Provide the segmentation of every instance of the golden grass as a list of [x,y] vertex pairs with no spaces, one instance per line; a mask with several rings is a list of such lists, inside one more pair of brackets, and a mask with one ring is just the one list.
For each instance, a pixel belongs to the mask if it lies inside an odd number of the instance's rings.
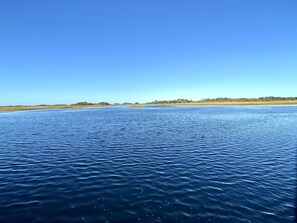
[[130,108],[144,108],[144,104],[132,104],[127,106]]
[[290,100],[286,101],[258,101],[240,102],[206,102],[188,103],[181,103],[157,104],[148,104],[151,106],[157,105],[158,106],[163,106],[161,105],[168,106],[172,105],[175,106],[210,106],[214,105],[217,106],[239,105],[237,106],[244,105],[292,105],[296,104],[297,106],[297,100]]
[[52,109],[67,108],[67,106],[0,106],[0,111],[14,111],[31,110],[37,110],[48,109]]
[[[203,102],[191,103],[161,104],[133,104],[127,106],[130,108],[143,108],[147,105],[148,106],[227,106],[254,105],[297,105],[297,100],[289,100],[285,101],[261,101],[239,102]],[[90,107],[104,107],[107,105],[42,105],[38,106],[0,106],[0,111],[19,111],[34,110],[55,109],[78,109]]]
[[101,105],[85,105],[87,106],[81,105],[83,106],[77,105],[43,105],[39,106],[0,106],[0,111],[20,111],[33,110],[37,110],[54,109],[78,109],[90,107],[104,107]]

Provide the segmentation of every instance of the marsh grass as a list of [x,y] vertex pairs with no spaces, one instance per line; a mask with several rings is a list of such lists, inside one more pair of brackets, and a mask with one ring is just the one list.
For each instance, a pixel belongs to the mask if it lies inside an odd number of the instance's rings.
[[146,106],[143,104],[132,104],[127,106],[130,108],[143,108]]
[[223,106],[232,105],[238,106],[243,105],[297,105],[297,100],[288,100],[286,101],[256,101],[238,102],[201,102],[183,103],[178,103],[160,104],[148,104],[151,105],[159,105],[157,106],[163,105],[168,106],[172,105],[177,106],[206,106],[219,105]]
[[[146,106],[226,106],[230,105],[231,106],[252,105],[256,106],[257,105],[297,105],[297,100],[283,100],[281,101],[259,101],[237,102],[201,102],[183,103],[153,104],[148,103],[146,104],[132,104],[126,105],[130,108],[143,108]],[[19,106],[0,106],[0,111],[18,111],[35,110],[56,109],[78,109],[92,107],[98,107],[115,106],[113,105],[48,105],[26,106],[21,106],[17,105]]]
[[20,111],[33,110],[37,110],[54,109],[78,109],[90,107],[104,107],[101,105],[89,105],[85,106],[75,105],[40,105],[36,106],[0,106],[0,111]]

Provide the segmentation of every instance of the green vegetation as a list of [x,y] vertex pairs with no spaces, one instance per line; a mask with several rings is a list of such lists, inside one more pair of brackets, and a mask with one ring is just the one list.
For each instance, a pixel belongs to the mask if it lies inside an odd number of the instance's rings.
[[133,108],[143,108],[144,106],[167,105],[195,106],[216,105],[277,105],[282,105],[297,104],[297,97],[275,97],[269,96],[271,97],[249,98],[226,98],[226,97],[210,99],[209,98],[195,101],[186,99],[168,100],[155,100],[155,101],[142,104],[138,102],[132,103],[126,102],[121,104],[117,103],[112,104],[105,102],[92,103],[84,101],[69,105],[62,104],[50,105],[43,104],[34,106],[23,106],[19,105],[15,106],[0,106],[0,111],[14,111],[31,110],[54,109],[64,109],[68,108],[73,109],[77,109],[89,107],[119,106],[127,106]]
[[158,101],[156,100],[152,102],[146,103],[149,104],[185,104],[190,103],[188,104],[203,103],[221,103],[226,102],[224,103],[239,102],[282,102],[297,101],[297,97],[277,97],[269,96],[269,97],[249,98],[232,98],[222,97],[211,99],[209,98],[195,101],[186,99],[168,100],[164,100]]
[[102,102],[94,103],[90,103],[85,101],[83,102],[79,102],[71,105],[74,106],[92,106],[97,105],[102,106],[106,106],[111,105],[107,102]]

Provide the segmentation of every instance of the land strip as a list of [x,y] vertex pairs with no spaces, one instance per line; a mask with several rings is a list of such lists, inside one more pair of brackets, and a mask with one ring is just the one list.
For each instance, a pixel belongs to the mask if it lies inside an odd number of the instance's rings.
[[131,108],[142,108],[148,106],[240,106],[249,105],[253,106],[270,105],[297,105],[297,100],[281,100],[279,101],[225,101],[221,102],[215,101],[191,102],[171,103],[150,103],[138,104],[140,103],[134,104],[133,103],[127,104],[128,103],[120,104],[84,104],[62,105],[48,105],[26,106],[0,106],[0,112],[11,111],[19,111],[34,110],[57,109],[72,109],[91,108],[111,106],[127,106]]

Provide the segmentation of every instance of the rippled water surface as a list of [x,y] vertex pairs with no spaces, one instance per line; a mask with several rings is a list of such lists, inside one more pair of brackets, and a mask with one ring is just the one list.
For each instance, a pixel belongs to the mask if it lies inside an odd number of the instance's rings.
[[241,107],[151,107],[136,109],[122,107],[72,110],[50,110],[0,113],[0,222],[237,222],[294,222],[296,190],[297,106],[243,106]]

